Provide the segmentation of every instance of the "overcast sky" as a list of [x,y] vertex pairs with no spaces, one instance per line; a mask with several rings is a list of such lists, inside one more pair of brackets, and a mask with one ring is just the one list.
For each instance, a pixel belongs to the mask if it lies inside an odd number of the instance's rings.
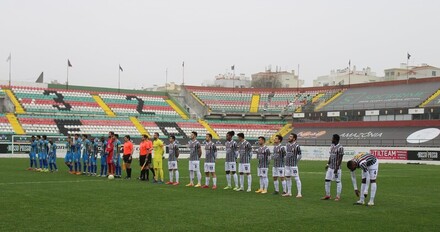
[[237,73],[253,74],[272,64],[273,70],[277,65],[287,70],[296,69],[300,63],[300,75],[309,86],[317,76],[328,74],[331,69],[348,67],[348,60],[359,68],[369,66],[381,76],[384,68],[397,67],[406,60],[406,51],[412,54],[411,64],[426,63],[440,67],[440,1],[328,0],[223,0],[219,1],[199,0],[165,0],[147,1],[123,0],[115,1],[93,0],[0,0],[0,80],[8,79],[8,64],[5,60],[12,51],[12,80],[34,81],[42,70],[45,74],[45,82],[56,79],[64,83],[66,77],[66,63],[69,58],[73,66],[70,70],[70,84],[117,87],[118,69],[119,63],[124,68],[122,88],[148,87],[154,84],[161,85],[165,84],[165,71],[168,67],[168,80],[182,83],[182,61],[185,61],[185,83],[197,85],[229,69],[234,63]]

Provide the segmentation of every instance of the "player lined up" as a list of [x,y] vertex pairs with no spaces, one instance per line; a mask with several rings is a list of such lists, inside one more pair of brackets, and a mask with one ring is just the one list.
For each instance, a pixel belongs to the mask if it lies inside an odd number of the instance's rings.
[[[48,140],[46,135],[41,136],[31,136],[31,146],[29,155],[30,161],[30,165],[28,169],[29,170],[42,171],[40,172],[58,171],[56,163],[56,148],[57,150],[56,144],[53,143],[52,139]],[[37,165],[37,159],[39,162],[39,168]]]
[[[112,174],[117,178],[121,178],[121,151],[123,154],[122,158],[126,172],[125,180],[131,178],[131,166],[133,151],[133,143],[128,135],[124,137],[124,145],[120,142],[117,134],[109,132],[108,141],[103,137],[90,141],[87,135],[80,136],[75,133],[74,138],[68,136],[66,145],[67,151],[65,158],[65,164],[69,167],[70,173],[105,177]],[[302,197],[302,187],[299,175],[298,163],[302,156],[300,147],[297,143],[297,134],[291,133],[286,144],[282,146],[283,136],[275,135],[272,152],[266,145],[266,140],[263,136],[258,138],[258,147],[255,152],[258,160],[257,174],[259,178],[259,188],[256,193],[264,194],[268,193],[269,181],[268,175],[271,159],[273,162],[272,173],[274,188],[274,194],[280,194],[279,182],[281,181],[283,197],[292,197],[292,176],[295,180],[297,188],[297,199]],[[169,136],[169,144],[165,145],[159,138],[159,134],[155,132],[152,143],[147,135],[143,135],[140,145],[139,164],[141,168],[140,180],[149,180],[149,170],[153,175],[155,183],[163,183],[164,179],[162,165],[166,146],[169,152],[168,161],[169,181],[165,184],[172,185],[179,185],[179,172],[178,168],[179,146],[174,135]],[[237,133],[237,141],[232,140],[236,132],[230,130],[226,135],[226,152],[225,167],[227,186],[223,189],[227,190],[244,191],[246,174],[247,180],[247,192],[251,192],[252,181],[251,168],[251,161],[253,153],[252,145],[246,140],[243,133]],[[190,181],[187,187],[194,187],[209,188],[212,179],[212,189],[217,189],[216,163],[217,155],[217,146],[212,140],[212,134],[206,134],[204,145],[205,155],[204,169],[205,177],[205,185],[201,185],[200,159],[202,155],[202,144],[197,140],[198,132],[192,131],[188,146],[190,152],[189,161],[189,177]],[[367,195],[369,182],[371,182],[371,195],[368,205],[373,205],[377,187],[376,181],[379,162],[376,157],[368,153],[361,153],[348,162],[347,166],[350,171],[355,194],[361,198],[355,204],[363,205]],[[327,200],[331,199],[330,189],[332,180],[336,182],[336,193],[335,202],[340,200],[342,190],[341,167],[344,151],[343,147],[339,142],[340,136],[334,133],[329,153],[329,159],[326,166],[325,185],[325,195],[321,200]],[[51,171],[58,170],[56,164],[56,145],[44,135],[31,138],[30,165],[29,169],[48,172],[48,163]],[[362,169],[362,182],[360,192],[357,187],[355,172],[357,168]],[[101,157],[101,173],[97,175],[97,157]],[[37,157],[41,167],[37,169]],[[81,160],[83,165],[83,171],[81,174]],[[231,188],[233,178],[235,187]],[[154,152],[153,163],[152,167],[152,152]],[[237,159],[238,165],[239,179],[237,173]],[[197,176],[197,185],[194,181]]]

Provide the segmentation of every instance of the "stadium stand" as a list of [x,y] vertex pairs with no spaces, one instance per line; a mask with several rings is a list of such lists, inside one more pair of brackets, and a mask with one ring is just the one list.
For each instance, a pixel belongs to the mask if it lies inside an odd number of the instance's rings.
[[141,116],[147,115],[154,116],[152,115],[170,116],[179,117],[179,115],[165,100],[163,96],[159,96],[140,94],[133,95],[129,94],[105,93],[100,93],[99,95],[102,99],[110,108],[116,115],[125,115],[132,116],[143,115]]
[[440,89],[438,90],[424,101],[420,106],[421,107],[439,107],[440,105]]
[[[277,114],[283,111],[294,111],[307,104],[316,102],[318,99],[324,95],[322,90],[308,90],[288,89],[263,89],[241,88],[241,89],[201,87],[193,86],[185,86],[186,89],[196,96],[196,100],[200,100],[211,109],[212,112],[224,112],[243,113],[248,112],[252,113],[265,112]],[[290,103],[292,107],[287,107]]]
[[381,86],[355,87],[348,89],[341,94],[338,98],[321,108],[316,109],[322,111],[369,109],[400,108],[417,107],[440,88],[440,82],[425,82],[423,83],[415,83],[410,85],[406,84],[389,85]]
[[105,113],[92,97],[90,93],[82,91],[75,91],[51,89],[46,89],[30,87],[11,87],[14,93],[25,110],[29,112],[35,112],[56,113],[69,111],[73,113],[82,114],[103,114]]
[[[287,111],[294,111],[298,109],[307,104],[317,100],[321,96],[319,91],[310,91],[300,92],[290,89],[285,90],[278,90],[262,92],[260,100],[260,111],[267,112],[278,113],[282,111],[283,109]],[[292,104],[292,107],[285,108],[290,104]]]
[[191,86],[185,86],[186,89],[191,92],[205,104],[214,112],[249,112],[252,98],[254,90],[250,89],[242,89],[220,88],[214,88]]
[[15,134],[15,132],[11,125],[11,124],[5,114],[0,114],[0,133],[5,134]]
[[[286,136],[293,130],[294,132],[314,122],[340,122],[337,127],[342,127],[352,121],[385,121],[438,120],[440,116],[440,77],[431,79],[403,81],[354,85],[349,88],[345,86],[290,89],[235,89],[185,86],[186,94],[190,98],[181,98],[179,102],[168,93],[127,90],[74,86],[46,85],[14,86],[10,88],[3,85],[0,98],[7,99],[10,105],[15,107],[15,112],[0,114],[0,135],[7,136],[17,134],[40,135],[44,134],[56,136],[79,133],[95,136],[105,136],[109,130],[123,135],[127,134],[138,139],[143,134],[153,135],[157,131],[164,140],[172,133],[181,140],[187,140],[193,131],[197,131],[199,135],[198,139],[202,140],[206,133],[211,133],[215,139],[224,139],[226,132],[233,130],[237,133],[244,132],[248,140],[256,140],[258,136],[266,136],[270,142],[276,133]],[[183,99],[191,99],[205,110],[203,114],[193,114],[190,120],[188,112],[180,104],[190,108]],[[367,109],[381,109],[376,116],[366,116]],[[409,108],[426,108],[420,113],[410,113]],[[329,116],[324,111],[339,111],[338,116]],[[217,115],[206,113],[208,107]],[[295,117],[294,113],[303,112]],[[355,128],[357,124],[351,124]]]

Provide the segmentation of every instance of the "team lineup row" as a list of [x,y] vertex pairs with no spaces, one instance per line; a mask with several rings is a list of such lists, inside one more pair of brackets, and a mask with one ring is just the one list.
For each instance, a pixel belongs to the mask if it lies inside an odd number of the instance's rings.
[[[104,137],[89,140],[87,135],[76,135],[67,138],[65,162],[71,174],[97,176],[113,178],[122,178],[122,168],[126,169],[126,179],[131,179],[131,167],[133,151],[133,144],[129,135],[124,136],[124,143],[121,143],[117,134],[110,132],[107,141]],[[292,196],[292,176],[295,180],[297,188],[297,199],[302,197],[298,163],[301,159],[301,149],[297,141],[297,134],[291,133],[285,146],[281,144],[283,137],[279,135],[275,137],[272,151],[265,145],[267,140],[263,137],[258,137],[258,146],[255,150],[258,161],[257,174],[261,185],[255,193],[266,194],[269,186],[269,165],[273,160],[272,175],[274,182],[274,194],[280,194],[280,181],[282,188],[282,196],[287,197]],[[141,169],[139,180],[149,181],[149,172],[152,172],[155,183],[164,183],[163,162],[166,146],[169,152],[168,160],[169,180],[166,184],[173,185],[180,185],[178,168],[179,146],[174,135],[169,136],[169,143],[165,145],[163,141],[159,139],[159,134],[155,132],[152,142],[147,135],[143,135],[140,143],[139,162]],[[251,172],[251,161],[254,150],[242,132],[237,134],[237,141],[233,140],[235,132],[231,131],[226,134],[226,153],[225,168],[227,183],[225,190],[230,189],[241,191],[245,191],[245,175],[247,180],[247,192],[251,192],[252,177]],[[200,161],[202,154],[202,145],[197,139],[197,132],[192,132],[187,145],[190,151],[189,162],[189,177],[190,181],[186,186],[191,187],[210,188],[210,182],[212,178],[212,189],[217,189],[216,165],[217,151],[217,146],[212,140],[212,135],[208,133],[203,144],[205,151],[204,170],[206,183],[202,185],[202,175],[200,169]],[[351,173],[351,179],[356,195],[361,198],[355,203],[363,205],[368,192],[369,185],[371,184],[371,191],[369,205],[374,205],[374,199],[377,188],[376,179],[378,171],[379,162],[376,157],[368,153],[360,153],[346,163]],[[30,165],[29,170],[48,172],[48,163],[51,171],[56,170],[56,145],[45,136],[31,137]],[[341,166],[344,153],[343,147],[339,142],[339,135],[333,134],[325,176],[325,195],[321,200],[327,200],[331,199],[330,189],[332,180],[336,182],[337,188],[335,202],[340,200],[342,189],[341,174],[342,176]],[[355,172],[357,168],[362,169],[362,182],[360,192],[357,186]],[[101,173],[97,175],[97,163],[99,156],[101,161]],[[41,167],[37,169],[37,159],[38,159]],[[83,172],[81,172],[81,160],[83,165]],[[234,179],[235,187],[231,184]],[[197,184],[194,183],[197,177]]]

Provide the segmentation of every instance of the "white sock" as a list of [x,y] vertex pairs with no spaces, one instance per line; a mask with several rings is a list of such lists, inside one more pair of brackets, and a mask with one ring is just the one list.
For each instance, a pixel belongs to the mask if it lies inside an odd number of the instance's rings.
[[338,182],[337,183],[337,197],[340,197],[341,196],[342,188],[342,181]]
[[209,186],[210,177],[205,177],[205,185]]
[[217,178],[215,177],[213,177],[213,186],[216,186],[217,184]]
[[325,188],[326,196],[330,196],[331,181],[325,181]]
[[283,193],[286,193],[286,180],[282,180],[282,185]]
[[263,180],[264,186],[264,190],[267,191],[269,182],[268,179],[268,177],[264,177]]
[[262,190],[264,188],[263,177],[260,176],[259,178],[260,188],[258,188]]
[[233,174],[235,185],[237,188],[239,187],[238,176],[236,173],[234,174]]
[[291,190],[292,184],[291,178],[289,178],[286,180],[287,190],[287,194],[291,194]]
[[252,182],[252,176],[250,175],[247,176],[248,182],[248,190],[251,190]]
[[297,186],[298,195],[301,195],[301,189],[302,187],[300,178],[297,176],[295,178]]
[[194,171],[190,171],[190,183],[193,184],[194,182]]
[[374,200],[377,188],[377,184],[375,183],[371,183],[371,189],[370,202],[373,203],[374,203]]
[[278,179],[276,180],[274,180],[274,184],[275,192],[279,192],[279,183]]
[[173,182],[173,171],[171,171],[173,170],[169,171],[169,176],[170,182]]
[[231,175],[230,174],[226,174],[227,184],[228,187],[232,186],[231,185]]
[[370,180],[371,179],[367,178],[364,192],[361,194],[368,194],[368,192],[370,184]]
[[180,171],[176,170],[175,171],[176,182],[179,183],[179,172]]
[[244,175],[240,175],[240,188],[243,189],[244,189]]
[[361,184],[360,197],[360,201],[364,202],[365,198],[364,194],[366,186],[367,186],[367,185],[363,183]]
[[198,185],[199,184],[201,183],[201,173],[199,169],[197,172]]

